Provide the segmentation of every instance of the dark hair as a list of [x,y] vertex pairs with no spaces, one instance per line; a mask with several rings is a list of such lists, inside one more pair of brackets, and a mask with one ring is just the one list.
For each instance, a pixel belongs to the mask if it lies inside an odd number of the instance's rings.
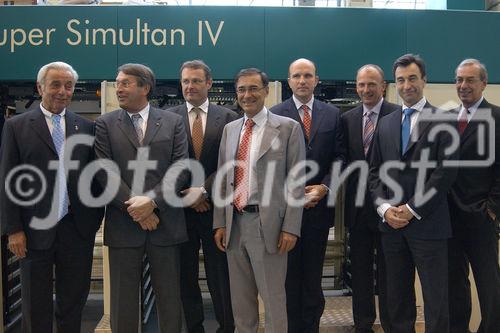
[[152,97],[155,88],[156,82],[155,76],[152,70],[148,67],[144,65],[135,63],[128,63],[120,66],[117,71],[119,73],[121,72],[127,75],[131,75],[136,77],[138,86],[142,87],[145,86],[149,86],[150,90],[148,94],[148,98]]
[[393,76],[395,76],[395,72],[398,67],[407,67],[414,63],[418,66],[419,69],[421,74],[421,78],[427,77],[426,76],[426,72],[424,60],[418,55],[410,54],[405,54],[397,59],[394,63],[393,66]]
[[209,66],[201,60],[190,60],[192,61],[187,61],[182,64],[179,73],[180,78],[182,74],[182,72],[185,68],[194,69],[203,69],[203,70],[205,74],[205,79],[208,80],[212,79],[211,70]]
[[269,83],[269,79],[266,73],[256,68],[247,68],[239,71],[235,78],[234,77],[235,86],[237,85],[238,81],[241,77],[246,76],[259,75],[261,79],[263,86],[263,87],[267,87]]

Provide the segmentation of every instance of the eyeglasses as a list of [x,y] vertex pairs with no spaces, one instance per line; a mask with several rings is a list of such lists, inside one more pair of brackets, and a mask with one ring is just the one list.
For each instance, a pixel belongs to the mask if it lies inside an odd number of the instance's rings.
[[116,81],[114,85],[115,85],[116,88],[122,87],[124,88],[128,88],[134,85],[135,83],[135,82],[127,80],[122,80],[124,81]]
[[254,94],[265,88],[266,87],[249,86],[251,87],[238,87],[236,90],[237,94],[242,95],[243,95],[248,92],[250,94]]
[[467,84],[473,84],[479,81],[481,81],[480,79],[472,77],[464,78],[460,77],[456,77],[455,80],[456,83],[459,84],[463,84],[465,82]]

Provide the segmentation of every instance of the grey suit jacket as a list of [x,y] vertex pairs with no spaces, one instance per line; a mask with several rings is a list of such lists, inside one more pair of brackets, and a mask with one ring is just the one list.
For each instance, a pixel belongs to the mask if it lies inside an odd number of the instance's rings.
[[[267,251],[272,254],[277,252],[277,246],[281,230],[299,236],[300,235],[303,205],[289,205],[286,196],[299,199],[304,197],[304,182],[297,182],[295,187],[287,187],[287,177],[290,171],[297,163],[305,161],[305,144],[299,123],[291,119],[273,114],[269,112],[256,164],[257,172],[256,176],[260,218]],[[240,118],[226,125],[224,129],[219,151],[219,170],[225,163],[235,160],[239,142],[240,133],[244,122],[244,118]],[[223,207],[214,206],[214,229],[226,227],[226,246],[230,246],[232,224],[234,211],[232,203]],[[234,188],[234,167],[223,174],[220,188],[215,184],[215,191],[220,191],[221,197],[225,199],[227,194],[232,195]],[[267,168],[271,163],[275,163],[275,175],[266,175]],[[265,204],[262,196],[268,196],[269,204]],[[297,174],[299,178],[304,175],[305,170],[301,170]],[[272,193],[265,194],[264,188]]]
[[[184,216],[182,207],[171,207],[164,198],[171,193],[164,192],[163,179],[166,173],[173,164],[188,158],[187,138],[181,117],[170,112],[151,107],[142,147],[149,147],[149,156],[148,160],[157,162],[156,168],[146,171],[144,193],[153,190],[155,195],[154,199],[158,206],[156,213],[160,220],[158,228],[151,232],[142,230],[138,223],[134,222],[127,212],[124,202],[134,195],[131,190],[134,174],[129,168],[128,163],[137,159],[137,153],[140,146],[131,120],[126,111],[120,109],[103,115],[96,120],[96,131],[95,150],[97,158],[111,160],[119,167],[120,175],[111,171],[108,175],[98,174],[98,179],[105,188],[109,177],[117,177],[120,185],[117,193],[112,201],[107,205],[104,238],[104,243],[109,246],[120,247],[135,247],[143,245],[148,235],[153,244],[163,246],[178,244],[187,240],[187,235]],[[168,187],[177,193],[186,186],[187,178],[184,173],[175,181],[169,182]]]

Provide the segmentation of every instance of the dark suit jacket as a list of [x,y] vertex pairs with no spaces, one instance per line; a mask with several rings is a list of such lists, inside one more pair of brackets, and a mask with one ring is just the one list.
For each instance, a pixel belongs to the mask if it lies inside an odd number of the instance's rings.
[[[365,226],[377,229],[379,217],[373,205],[366,183],[361,185],[365,188],[364,192],[364,202],[362,207],[356,207],[355,203],[358,184],[360,177],[360,171],[355,171],[348,178],[345,189],[345,200],[344,221],[346,226],[350,228],[360,224],[367,224]],[[365,156],[363,144],[363,104],[359,104],[358,106],[342,114],[341,119],[342,121],[347,154],[347,163],[349,164],[358,161],[364,161],[368,162],[369,158]],[[380,112],[378,116],[377,125],[378,126],[380,119],[401,107],[384,100],[381,106]],[[372,149],[373,140],[368,151],[368,157]]]
[[[374,136],[370,163],[369,186],[373,201],[380,197],[385,202],[394,197],[394,190],[381,180],[379,174],[380,169],[385,162],[394,161],[402,162],[404,165],[403,169],[393,168],[388,169],[388,176],[402,188],[403,192],[402,200],[391,205],[396,206],[407,203],[422,219],[413,218],[407,226],[398,230],[392,229],[386,222],[380,222],[379,227],[382,232],[402,232],[406,236],[421,239],[445,239],[451,236],[450,220],[446,196],[456,176],[456,168],[444,167],[441,163],[446,160],[458,160],[458,150],[449,155],[445,154],[445,150],[451,143],[452,138],[449,132],[440,131],[434,140],[429,139],[429,131],[443,121],[435,122],[423,121],[420,113],[418,120],[419,137],[415,142],[411,136],[406,153],[401,154],[401,136],[402,110],[400,109],[380,119],[377,130]],[[416,196],[417,168],[410,167],[411,163],[420,161],[423,150],[429,153],[428,161],[437,162],[437,166],[426,171],[425,175],[424,190],[426,194],[433,187],[438,192],[423,204],[416,205]],[[433,115],[444,113],[427,103],[423,112]]]
[[[490,166],[461,167],[458,171],[458,176],[450,192],[449,199],[455,213],[470,217],[471,226],[473,226],[478,218],[483,219],[489,219],[487,212],[487,208],[491,209],[497,216],[500,216],[500,160],[495,157],[500,157],[500,107],[490,104],[484,99],[463,133],[460,142],[460,160],[469,161],[479,161],[484,160],[490,155],[484,156],[479,155],[478,148],[478,126],[480,122],[474,121],[480,113],[491,112],[492,117],[495,121],[495,148],[494,153],[493,162]],[[484,136],[487,147],[485,152],[488,152],[491,146],[488,137],[490,132],[486,131]],[[459,109],[454,110],[458,116]]]
[[2,141],[1,136],[5,120],[4,115],[2,114],[0,114],[0,145],[1,147],[1,143]]
[[[22,207],[13,202],[6,193],[5,186],[1,186],[0,194],[1,198],[2,232],[6,234],[11,234],[22,230],[26,233],[28,249],[47,249],[52,245],[57,233],[57,225],[49,230],[36,230],[28,226],[33,216],[41,218],[48,216],[52,203],[57,170],[49,170],[48,165],[50,161],[59,159],[43,113],[39,107],[37,109],[14,117],[5,122],[3,134],[0,167],[0,180],[3,185],[10,170],[19,165],[26,164],[37,168],[41,171],[47,182],[47,191],[42,196],[39,202],[27,207]],[[70,170],[67,181],[68,194],[77,230],[84,238],[93,239],[102,220],[103,209],[86,207],[79,198],[77,188],[80,175],[85,166],[92,161],[94,156],[92,146],[78,145],[73,150],[71,158],[79,163],[78,170]],[[78,134],[94,135],[94,123],[71,112],[66,110],[66,137]],[[41,193],[42,183],[37,180],[29,184],[35,193]],[[97,184],[93,184],[93,195],[99,195]]]
[[117,177],[120,184],[117,194],[107,206],[104,236],[104,243],[109,246],[118,247],[136,247],[144,245],[147,235],[153,244],[162,246],[173,245],[186,241],[187,237],[184,215],[182,208],[173,207],[167,203],[164,197],[177,193],[186,186],[186,180],[182,175],[175,181],[167,181],[164,193],[163,179],[167,171],[176,162],[184,160],[188,157],[187,140],[182,118],[170,112],[151,107],[143,143],[143,147],[149,148],[149,161],[157,161],[157,167],[147,171],[144,184],[144,192],[153,191],[155,195],[154,199],[158,206],[156,212],[160,220],[158,227],[155,231],[144,231],[138,223],[134,222],[127,212],[124,202],[134,195],[131,190],[134,172],[128,169],[128,163],[137,159],[137,153],[140,146],[131,120],[127,112],[121,109],[100,116],[96,121],[96,135],[95,148],[96,156],[100,159],[108,159],[116,163],[120,171],[120,176],[111,172],[111,176],[105,177],[101,174],[98,178],[104,187],[109,177]]
[[[319,171],[317,175],[307,181],[306,185],[323,184],[329,187],[331,186],[331,174],[333,161],[345,162],[345,155],[344,140],[340,117],[340,111],[336,107],[314,99],[312,114],[312,120],[309,143],[305,137],[304,138],[306,145],[306,159],[314,161],[319,164]],[[304,211],[311,220],[310,224],[319,227],[331,227],[334,223],[334,209],[327,207],[328,196],[325,196],[315,207]],[[304,132],[304,126],[292,97],[285,101],[271,108],[270,111],[278,115],[289,117],[299,122]]]
[[[203,145],[200,161],[204,168],[206,178],[203,184],[192,184],[192,186],[204,186],[208,193],[212,194],[212,184],[217,170],[218,154],[221,137],[225,125],[230,122],[238,118],[238,114],[233,111],[223,107],[210,103],[209,105]],[[166,110],[180,115],[183,119],[187,135],[189,158],[194,159],[196,158],[194,152],[191,136],[187,107],[185,103],[180,105]]]

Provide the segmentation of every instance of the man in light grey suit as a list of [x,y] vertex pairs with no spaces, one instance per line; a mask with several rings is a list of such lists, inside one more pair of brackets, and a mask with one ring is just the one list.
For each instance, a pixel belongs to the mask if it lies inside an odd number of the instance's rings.
[[[238,102],[245,114],[244,118],[236,120],[226,125],[223,132],[219,153],[219,174],[215,182],[214,203],[214,218],[215,240],[218,248],[227,253],[231,290],[231,298],[236,330],[240,333],[257,333],[259,320],[257,294],[261,296],[264,302],[266,317],[266,332],[287,333],[287,323],[285,282],[287,266],[287,254],[295,245],[301,229],[302,209],[304,202],[304,166],[298,168],[297,164],[305,161],[305,145],[299,123],[291,119],[271,114],[264,106],[265,99],[269,92],[267,75],[258,69],[251,68],[241,70],[235,79]],[[222,204],[223,198],[227,204]]]
[[[113,332],[134,333],[138,331],[139,319],[139,296],[143,255],[147,255],[150,264],[152,284],[155,296],[160,332],[180,332],[182,324],[180,290],[179,244],[188,240],[183,210],[181,207],[173,207],[167,199],[174,193],[179,196],[181,190],[186,187],[187,179],[184,173],[177,181],[164,179],[166,172],[188,157],[188,145],[182,117],[167,111],[154,108],[149,105],[148,99],[151,95],[155,85],[154,73],[148,67],[138,64],[126,64],[119,67],[116,82],[116,92],[121,109],[103,115],[96,120],[95,153],[102,163],[112,161],[119,168],[120,176],[114,169],[108,168],[108,176],[99,175],[98,179],[104,187],[112,180],[118,180],[119,187],[114,199],[106,207],[106,217],[104,233],[104,244],[109,246],[109,253],[111,296],[111,327]],[[139,150],[150,152],[147,160],[134,171],[130,162],[137,163]],[[146,163],[155,162],[155,166],[141,169]]]

